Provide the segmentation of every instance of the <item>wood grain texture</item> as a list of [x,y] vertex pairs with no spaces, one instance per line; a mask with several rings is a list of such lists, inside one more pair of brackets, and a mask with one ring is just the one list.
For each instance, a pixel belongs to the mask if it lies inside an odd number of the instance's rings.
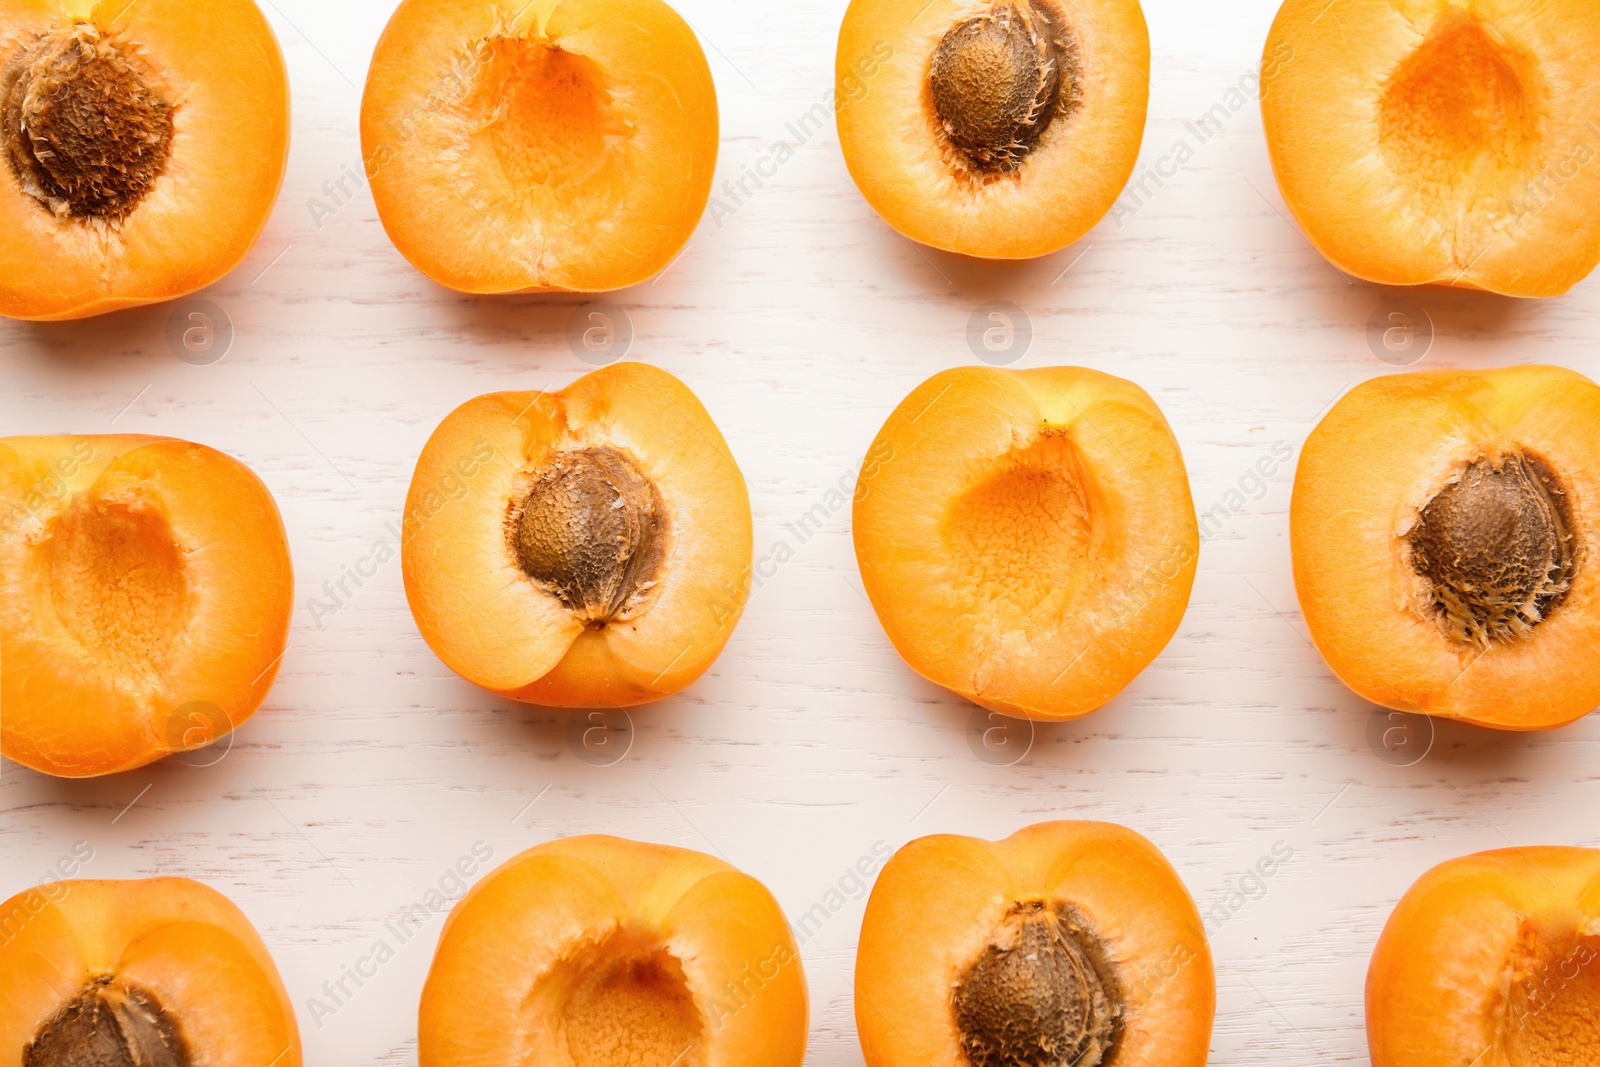
[[[1365,1063],[1360,999],[1367,958],[1390,907],[1422,870],[1450,856],[1511,843],[1596,844],[1598,719],[1527,738],[1440,725],[1428,759],[1391,767],[1368,747],[1374,710],[1335,681],[1308,641],[1290,582],[1286,517],[1293,458],[1256,484],[1250,474],[1276,444],[1295,452],[1316,418],[1352,383],[1393,370],[1367,348],[1367,320],[1396,295],[1343,277],[1306,245],[1277,197],[1253,100],[1144,200],[1060,254],[1020,265],[977,265],[915,247],[881,225],[849,182],[831,125],[799,144],[785,128],[828,96],[841,2],[796,5],[687,0],[680,7],[704,38],[722,99],[721,211],[706,216],[686,254],[653,283],[615,295],[635,330],[631,354],[682,376],[718,420],[752,487],[758,557],[792,556],[763,573],[741,627],[709,675],[683,695],[634,713],[631,749],[612,766],[583,760],[571,718],[495,699],[452,676],[418,639],[392,558],[327,614],[308,602],[388,544],[417,452],[441,416],[482,391],[562,386],[587,370],[566,341],[578,297],[467,300],[423,280],[388,244],[364,190],[322,218],[307,203],[360,166],[355,121],[366,60],[389,12],[385,0],[266,0],[292,69],[296,131],[288,180],[265,237],[237,271],[203,295],[232,320],[232,349],[209,367],[175,359],[166,332],[190,302],[64,325],[0,324],[0,425],[5,433],[144,431],[201,440],[249,462],[276,493],[291,536],[299,591],[291,645],[274,693],[226,753],[91,782],[57,782],[8,764],[0,775],[0,896],[33,884],[80,840],[94,848],[83,877],[190,874],[230,894],[263,931],[295,999],[311,1064],[415,1064],[415,1006],[443,914],[397,936],[389,924],[431,892],[454,893],[449,869],[480,840],[501,860],[552,836],[600,830],[716,852],[767,882],[793,918],[818,914],[802,948],[813,996],[812,1065],[859,1065],[849,988],[863,899],[848,872],[874,845],[946,830],[997,838],[1038,819],[1084,817],[1126,822],[1162,846],[1211,920],[1219,989],[1214,1064]],[[1034,336],[1018,367],[1075,362],[1138,380],[1163,406],[1182,444],[1202,515],[1218,504],[1185,624],[1163,655],[1114,704],[1075,724],[1038,728],[1026,758],[1004,767],[977,758],[969,744],[975,709],[915,677],[893,653],[859,587],[846,508],[830,508],[828,490],[849,483],[882,419],[912,386],[938,369],[974,361],[965,332],[974,308],[1000,298],[1026,309]],[[1141,168],[1155,167],[1258,61],[1274,5],[1150,0],[1154,88]],[[1600,373],[1600,282],[1590,280],[1564,299],[1533,304],[1445,291],[1414,294],[1437,325],[1428,367],[1547,362]],[[383,940],[394,955],[328,1013],[311,1003]],[[722,189],[783,139],[795,154],[741,204]],[[1267,879],[1250,874],[1276,848],[1293,852]],[[791,526],[809,512],[821,528],[800,537]]]

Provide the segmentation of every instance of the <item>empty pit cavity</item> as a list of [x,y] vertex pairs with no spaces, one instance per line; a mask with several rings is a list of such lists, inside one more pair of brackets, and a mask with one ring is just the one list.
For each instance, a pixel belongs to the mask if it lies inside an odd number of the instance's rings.
[[1049,595],[1081,584],[1094,528],[1086,475],[1076,448],[1062,432],[1048,432],[1026,449],[1012,451],[991,475],[957,498],[947,521],[946,541],[953,569],[971,583],[975,603],[1002,603],[1024,615]]
[[545,191],[571,202],[599,198],[608,212],[612,207],[606,189],[618,178],[617,142],[622,131],[614,116],[612,96],[596,63],[548,41],[500,36],[481,43],[475,56],[479,72],[468,104],[471,139],[497,163],[506,194],[517,196]]
[[1516,968],[1521,973],[1513,979],[1504,1026],[1504,1050],[1508,1067],[1587,1067],[1600,1061],[1600,968],[1600,937],[1583,937],[1563,945],[1546,947],[1535,960]]
[[110,660],[124,673],[141,677],[164,670],[173,641],[184,631],[188,617],[188,581],[184,555],[165,516],[153,509],[119,502],[89,500],[66,510],[56,519],[45,549],[49,590],[57,619],[80,645],[94,655]]
[[1535,154],[1540,136],[1540,114],[1523,57],[1469,12],[1453,9],[1441,16],[1416,50],[1399,65],[1384,91],[1380,105],[1380,144],[1389,166],[1433,195],[1458,201],[1461,186],[1481,194],[1501,194],[1522,177]]
[[568,991],[559,1011],[573,1067],[701,1067],[704,1039],[703,1022],[679,961],[665,949],[642,938],[619,932],[561,966]]

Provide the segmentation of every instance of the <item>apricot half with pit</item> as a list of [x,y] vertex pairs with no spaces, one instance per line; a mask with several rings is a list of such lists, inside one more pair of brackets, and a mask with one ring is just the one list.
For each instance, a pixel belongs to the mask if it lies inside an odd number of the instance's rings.
[[1366,984],[1366,1026],[1372,1067],[1451,1067],[1470,1064],[1512,1067],[1577,1067],[1595,1062],[1600,1045],[1600,850],[1570,847],[1518,847],[1479,853],[1447,861],[1426,873],[1403,896],[1387,922],[1372,957]]
[[418,269],[440,284],[471,293],[611,290],[644,281],[667,267],[691,237],[708,201],[718,146],[718,109],[710,69],[693,30],[664,0],[403,0],[386,27],[372,58],[361,109],[361,137],[367,175],[380,219],[398,250]]
[[0,235],[0,314],[23,319],[71,319],[180,296],[211,284],[237,265],[263,230],[285,172],[289,134],[289,95],[284,63],[270,26],[252,0],[141,0],[137,3],[47,3],[40,0],[0,0]]
[[29,1067],[301,1067],[302,1055],[294,1011],[265,944],[240,910],[217,891],[182,877],[126,881],[64,880],[24,891],[0,906],[0,1063]]
[[1542,729],[1570,723],[1600,704],[1600,576],[1592,555],[1600,513],[1600,386],[1574,372],[1545,365],[1478,371],[1430,371],[1377,378],[1356,387],[1335,405],[1308,437],[1300,458],[1291,506],[1291,541],[1297,590],[1308,631],[1335,674],[1362,697],[1384,706],[1510,729]]
[[492,872],[470,890],[447,918],[421,997],[418,1054],[420,1067],[560,1067],[799,1067],[804,1058],[808,1017],[807,992],[797,946],[777,902],[761,883],[720,860],[689,850],[595,835],[562,839],[529,849]]
[[1600,88],[1593,76],[1591,57],[1600,51],[1600,19],[1585,2],[1358,0],[1285,0],[1270,32],[1263,65],[1262,112],[1272,163],[1285,201],[1310,242],[1340,270],[1373,282],[1395,285],[1443,284],[1524,297],[1558,296],[1586,277],[1600,261]]
[[894,410],[875,440],[853,504],[855,549],[866,591],[895,649],[924,677],[994,711],[1037,719],[1066,719],[1084,715],[1109,701],[1159,654],[1181,622],[1193,581],[1200,539],[1185,469],[1174,433],[1148,393],[1131,382],[1085,368],[1059,367],[1018,371],[967,367],[941,372],[920,385]]
[[1059,250],[1084,234],[1111,208],[1136,164],[1146,117],[1150,43],[1138,0],[993,0],[976,4],[946,0],[852,0],[842,22],[836,56],[836,107],[841,148],[852,177],[871,206],[895,229],[914,240],[949,251],[986,258],[1023,259]]
[[0,752],[29,767],[59,776],[85,777],[127,770],[220,740],[251,717],[265,697],[286,647],[293,592],[292,567],[282,520],[269,490],[245,464],[204,445],[139,434],[0,438],[0,708]]
[[1121,825],[1084,821],[1058,821],[1031,826],[998,843],[949,834],[923,837],[901,848],[884,867],[869,897],[860,937],[855,976],[855,1014],[866,1067],[1204,1067],[1216,1004],[1213,968],[1199,913],[1177,874],[1151,841]]
[[402,559],[407,595],[422,636],[445,663],[471,682],[513,699],[562,707],[620,707],[652,701],[681,690],[707,669],[733,632],[749,591],[753,525],[745,483],[723,438],[699,400],[674,376],[644,364],[622,363],[593,372],[560,392],[507,392],[475,397],[448,415],[425,446],[411,484],[402,531]]

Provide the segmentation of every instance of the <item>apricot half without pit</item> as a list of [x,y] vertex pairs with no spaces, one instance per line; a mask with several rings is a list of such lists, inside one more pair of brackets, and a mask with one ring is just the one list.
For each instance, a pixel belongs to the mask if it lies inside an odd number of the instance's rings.
[[292,567],[282,520],[270,492],[246,465],[209,447],[173,439],[132,434],[0,438],[0,751],[13,760],[55,776],[84,777],[123,771],[218,741],[253,715],[269,691],[286,647],[293,595]]
[[1593,555],[1600,510],[1600,386],[1571,371],[1544,365],[1479,371],[1430,371],[1377,378],[1356,387],[1333,407],[1307,439],[1296,475],[1291,511],[1291,541],[1296,585],[1308,631],[1334,673],[1362,697],[1387,707],[1515,730],[1543,729],[1570,723],[1600,704],[1600,576]]
[[402,563],[408,599],[422,636],[445,663],[471,682],[513,699],[561,707],[621,707],[655,700],[681,690],[707,669],[730,637],[749,591],[753,527],[745,483],[720,433],[699,401],[678,378],[647,365],[625,362],[591,373],[560,392],[495,393],[469,400],[444,419],[421,453],[408,496],[402,532]]
[[1179,877],[1155,846],[1134,831],[1109,823],[1063,821],[1033,825],[998,843],[948,834],[924,837],[901,848],[883,868],[869,898],[859,942],[855,980],[855,1019],[867,1067],[920,1067],[929,1064],[993,1067],[1204,1067],[1216,1003],[1213,969],[1199,914]]
[[524,852],[487,875],[456,905],[447,919],[423,990],[419,1012],[418,1057],[422,1067],[801,1067],[807,1039],[807,992],[797,945],[777,902],[763,884],[718,859],[688,850],[590,834],[552,841]]
[[852,177],[872,207],[894,228],[914,240],[949,251],[987,258],[1028,258],[1059,250],[1086,232],[1110,209],[1134,168],[1142,138],[1148,97],[1149,41],[1138,0],[989,0],[977,4],[946,0],[852,0],[843,20],[836,55],[836,106],[841,147]]
[[1488,851],[1446,861],[1424,874],[1403,896],[1389,918],[1373,953],[1366,981],[1366,1027],[1372,1067],[1456,1067],[1467,1064],[1512,1067],[1589,1067],[1600,1054],[1600,851],[1588,848],[1534,846]]
[[0,905],[0,1064],[32,1067],[300,1067],[302,1056],[295,1015],[268,949],[245,916],[219,892],[184,878],[156,878],[127,881],[64,880],[28,890]]
[[270,26],[252,0],[142,0],[138,3],[44,3],[37,0],[0,0],[0,240],[0,314],[23,319],[72,319],[185,295],[222,277],[248,253],[267,221],[285,172],[290,124],[287,77],[282,56]]
[[1271,160],[1285,202],[1311,243],[1340,270],[1375,283],[1394,285],[1444,284],[1526,298],[1562,294],[1593,271],[1600,257],[1600,83],[1592,76],[1592,57],[1600,51],[1600,17],[1590,2],[1505,0],[1285,0],[1274,22],[1264,52],[1261,106]]
[[361,109],[361,140],[367,175],[380,219],[397,249],[428,278],[457,290],[483,294],[545,290],[602,291],[642,282],[666,268],[691,237],[707,205],[718,148],[718,108],[710,70],[694,31],[664,0],[402,0],[385,29],[372,58]]
[[916,388],[891,414],[874,443],[854,499],[854,543],[866,592],[896,650],[922,676],[995,712],[1038,719],[1068,719],[1084,715],[1109,701],[1157,656],[1174,634],[1186,609],[1199,551],[1198,527],[1181,452],[1170,427],[1151,397],[1135,384],[1091,369],[1063,367],[1017,371],[970,367],[940,372]]

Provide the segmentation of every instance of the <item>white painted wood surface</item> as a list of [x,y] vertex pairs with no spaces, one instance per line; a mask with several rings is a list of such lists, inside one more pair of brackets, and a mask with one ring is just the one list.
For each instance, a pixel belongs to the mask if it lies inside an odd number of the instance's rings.
[[[578,297],[469,300],[426,282],[390,247],[364,189],[320,220],[309,205],[360,167],[356,117],[367,58],[389,12],[388,0],[268,0],[292,72],[296,132],[288,180],[265,237],[236,272],[204,294],[232,320],[232,349],[209,367],[175,359],[166,330],[184,303],[69,325],[0,324],[3,433],[143,431],[202,440],[248,461],[276,493],[291,535],[299,591],[291,645],[277,687],[228,752],[102,780],[65,783],[7,764],[0,776],[0,896],[31,886],[80,840],[94,849],[83,877],[189,874],[230,893],[264,933],[296,1001],[310,1064],[414,1064],[416,1002],[442,916],[401,944],[384,924],[449,879],[449,869],[481,840],[499,861],[554,835],[603,831],[714,851],[767,882],[794,919],[821,901],[831,916],[803,946],[814,1006],[809,1064],[858,1065],[849,985],[863,899],[847,872],[874,847],[945,830],[996,838],[1039,819],[1093,817],[1131,824],[1164,848],[1211,919],[1219,989],[1214,1064],[1365,1063],[1361,1005],[1366,959],[1393,901],[1426,867],[1453,855],[1515,843],[1595,843],[1597,720],[1535,737],[1440,726],[1429,757],[1403,768],[1368,745],[1375,711],[1336,682],[1307,640],[1290,579],[1286,518],[1293,459],[1257,483],[1251,471],[1276,448],[1295,452],[1320,413],[1353,382],[1393,370],[1368,350],[1368,318],[1399,298],[1420,302],[1437,326],[1425,367],[1547,362],[1600,372],[1600,281],[1542,304],[1445,291],[1397,295],[1349,280],[1324,263],[1288,221],[1272,180],[1255,102],[1229,114],[1229,91],[1256,67],[1272,0],[1150,0],[1154,86],[1141,172],[1188,141],[1194,158],[1071,249],[1034,263],[981,265],[917,248],[883,226],[850,184],[831,125],[798,145],[787,127],[828,97],[841,3],[773,4],[684,0],[714,68],[724,114],[719,186],[787,140],[797,151],[754,195],[703,221],[686,255],[654,282],[613,296],[635,330],[630,354],[681,375],[717,418],[751,484],[759,556],[794,551],[756,589],[741,627],[712,671],[686,694],[634,713],[631,750],[609,767],[574,741],[569,717],[496,699],[455,678],[417,637],[394,559],[320,619],[309,600],[387,545],[420,445],[447,410],[482,391],[563,385],[587,370],[566,341]],[[1206,541],[1187,619],[1166,652],[1116,702],[1081,722],[1042,728],[1016,766],[986,763],[969,746],[974,709],[915,677],[892,651],[860,590],[845,508],[829,511],[828,489],[848,484],[881,420],[913,385],[938,369],[974,361],[965,332],[974,307],[999,298],[1027,311],[1034,339],[1016,367],[1077,362],[1133,378],[1161,402],[1183,445],[1199,510],[1229,512]],[[383,940],[395,955],[337,1005],[323,991]],[[822,504],[823,530],[801,543],[787,525]],[[1220,103],[1220,131],[1201,144],[1186,126]],[[1250,874],[1275,849],[1293,855],[1264,880]]]

